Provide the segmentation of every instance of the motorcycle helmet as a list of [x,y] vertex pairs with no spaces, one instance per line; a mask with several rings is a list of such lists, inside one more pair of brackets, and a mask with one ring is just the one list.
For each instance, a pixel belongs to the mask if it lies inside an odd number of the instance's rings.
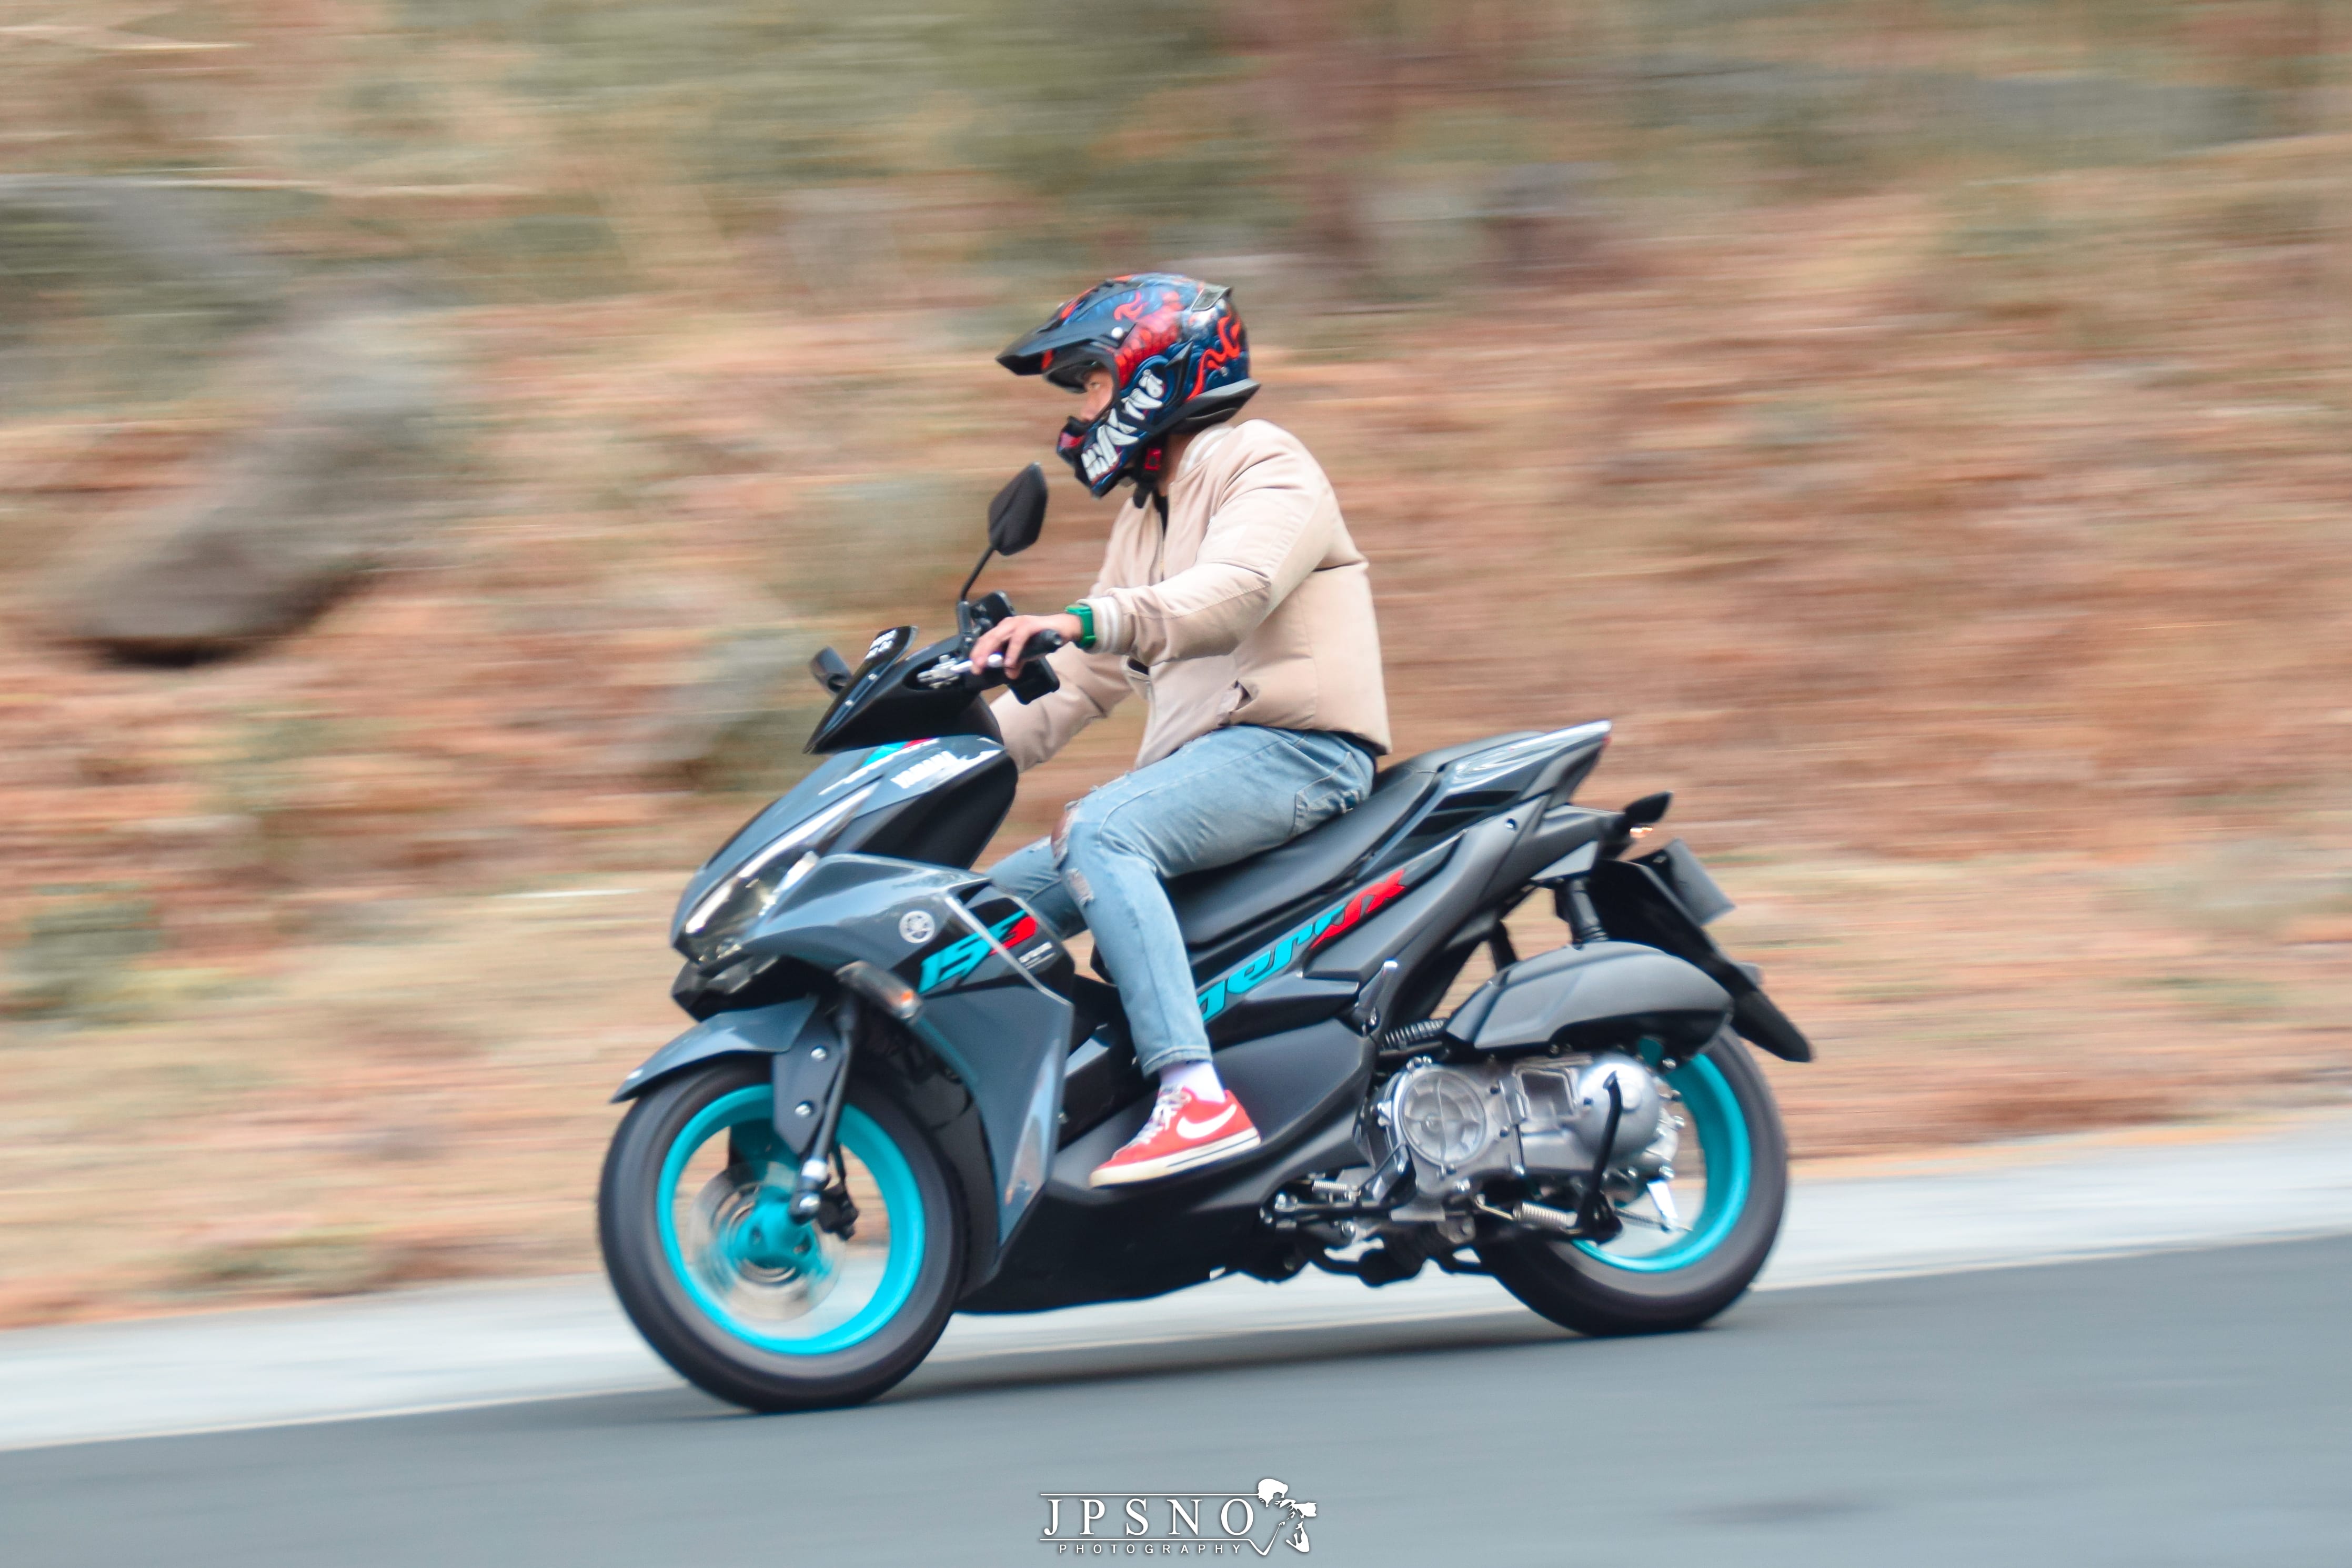
[[1168,437],[1229,420],[1258,388],[1250,378],[1246,331],[1225,288],[1174,273],[1145,273],[1109,279],[1062,305],[1051,319],[1005,349],[997,361],[1017,375],[1039,374],[1072,392],[1083,391],[1089,368],[1109,370],[1116,382],[1110,404],[1096,419],[1069,418],[1057,441],[1057,450],[1094,496],[1103,496],[1123,479],[1133,479],[1144,491],[1156,490]]

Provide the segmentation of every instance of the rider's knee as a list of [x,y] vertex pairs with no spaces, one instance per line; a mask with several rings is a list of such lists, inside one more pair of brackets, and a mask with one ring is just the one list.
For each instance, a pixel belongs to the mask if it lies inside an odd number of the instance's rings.
[[1092,825],[1080,809],[1085,802],[1075,802],[1066,806],[1050,838],[1055,864],[1062,886],[1082,911],[1092,904],[1093,889],[1079,864],[1089,858],[1093,838]]
[[1114,805],[1084,800],[1069,807],[1055,836],[1057,863],[1063,884],[1082,910],[1091,906],[1107,862],[1125,858],[1150,858],[1149,845],[1139,839]]
[[1068,808],[1057,836],[1057,860],[1066,872],[1074,868],[1082,868],[1100,856],[1152,858],[1149,837],[1138,831],[1118,803],[1103,804],[1082,800]]

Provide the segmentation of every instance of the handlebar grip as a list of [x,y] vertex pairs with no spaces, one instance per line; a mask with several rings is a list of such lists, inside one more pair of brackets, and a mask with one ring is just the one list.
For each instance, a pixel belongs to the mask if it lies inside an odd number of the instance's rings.
[[1025,645],[1022,655],[1023,668],[1021,675],[1007,682],[1008,688],[1022,705],[1029,704],[1060,689],[1059,677],[1045,660],[1047,655],[1064,646],[1066,640],[1057,633],[1047,630],[1034,635]]

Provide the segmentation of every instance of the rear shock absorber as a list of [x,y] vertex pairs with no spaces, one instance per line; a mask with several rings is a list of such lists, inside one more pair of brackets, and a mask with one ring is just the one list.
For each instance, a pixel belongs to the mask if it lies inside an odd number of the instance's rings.
[[1381,1058],[1385,1061],[1392,1058],[1402,1058],[1416,1053],[1421,1047],[1442,1037],[1446,1028],[1446,1019],[1423,1019],[1383,1031],[1377,1038],[1375,1043]]
[[1558,915],[1570,927],[1571,944],[1580,948],[1609,939],[1591,900],[1586,874],[1579,874],[1569,879],[1555,889],[1555,905]]

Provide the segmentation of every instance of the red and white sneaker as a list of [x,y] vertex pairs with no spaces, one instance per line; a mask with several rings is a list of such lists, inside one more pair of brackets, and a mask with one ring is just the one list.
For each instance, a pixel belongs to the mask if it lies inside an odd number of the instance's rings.
[[1262,1140],[1237,1098],[1229,1091],[1222,1100],[1205,1100],[1188,1089],[1170,1089],[1160,1091],[1150,1117],[1131,1141],[1091,1173],[1089,1185],[1097,1187],[1150,1181],[1212,1164],[1257,1147]]

